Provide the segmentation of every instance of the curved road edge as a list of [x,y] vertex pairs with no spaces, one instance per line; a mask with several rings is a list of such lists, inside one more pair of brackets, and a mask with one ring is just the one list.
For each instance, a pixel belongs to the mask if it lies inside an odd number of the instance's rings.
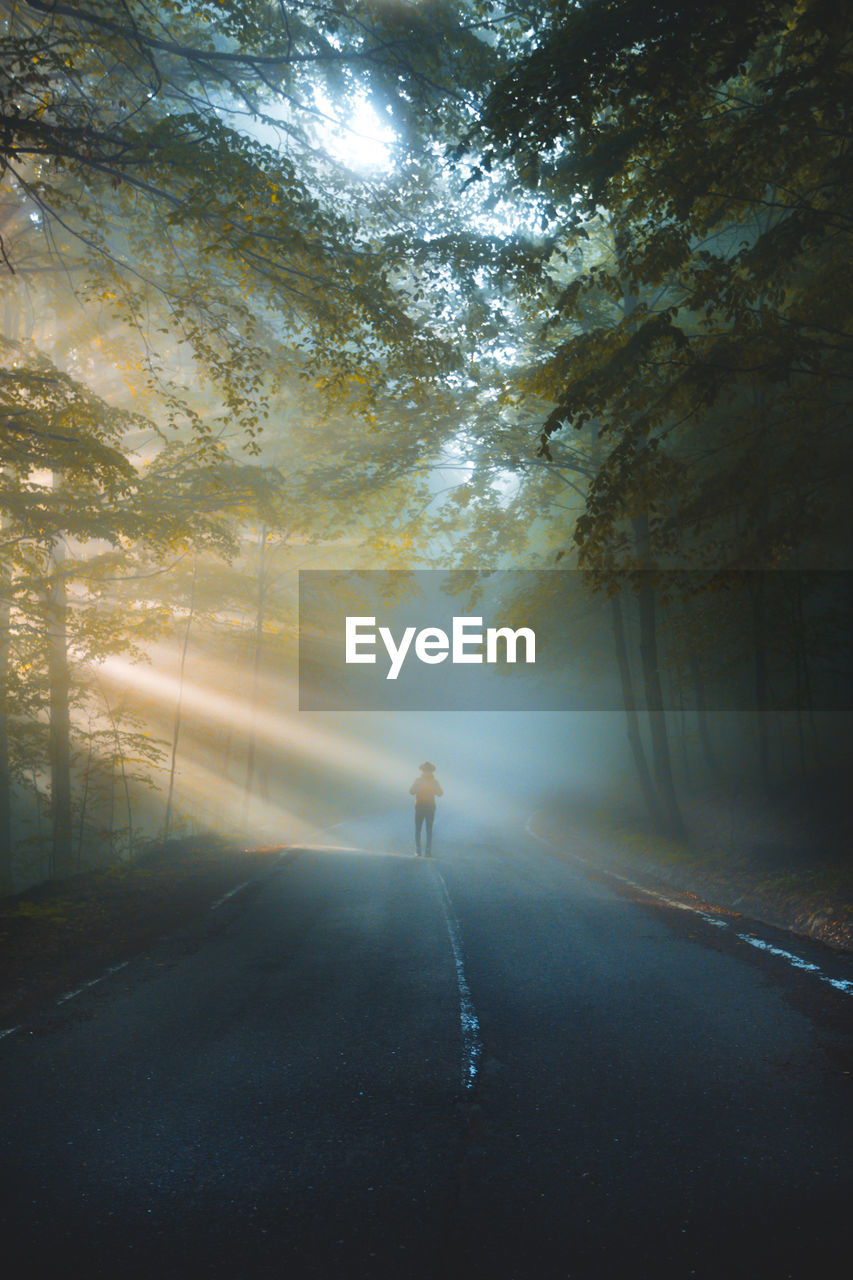
[[[747,915],[729,906],[709,900],[704,894],[649,873],[646,867],[631,867],[632,875],[625,875],[625,859],[608,858],[606,850],[597,841],[593,858],[586,858],[566,847],[570,840],[576,844],[590,841],[589,834],[581,831],[544,834],[535,828],[542,820],[532,813],[524,826],[527,834],[550,849],[555,856],[568,860],[608,882],[616,889],[629,889],[645,897],[651,904],[693,913],[711,927],[729,931],[736,940],[776,957],[795,969],[813,974],[815,978],[838,992],[853,998],[853,973],[847,977],[853,955],[851,949],[829,944],[823,938],[757,915]],[[792,948],[799,942],[817,943],[829,963],[804,957],[772,940],[760,936],[750,927],[752,923],[769,931],[782,930],[790,935]],[[833,961],[839,959],[845,967],[841,972]]]

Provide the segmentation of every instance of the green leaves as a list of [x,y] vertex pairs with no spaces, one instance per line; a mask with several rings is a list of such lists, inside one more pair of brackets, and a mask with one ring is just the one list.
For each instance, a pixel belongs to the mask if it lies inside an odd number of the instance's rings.
[[[26,25],[9,20],[1,39],[8,84],[0,101],[0,157],[25,218],[31,213],[48,234],[48,262],[69,274],[78,297],[110,296],[115,316],[151,344],[156,364],[164,331],[196,359],[201,374],[221,398],[223,416],[256,440],[283,364],[297,361],[335,393],[357,369],[364,385],[380,386],[392,361],[398,378],[417,380],[448,359],[448,347],[428,332],[423,309],[415,316],[388,268],[381,241],[390,217],[366,182],[362,202],[321,144],[319,100],[334,100],[341,112],[364,97],[393,108],[395,128],[402,130],[416,103],[438,107],[459,63],[487,57],[487,48],[459,20],[452,5],[432,5],[429,15],[381,8],[366,19],[333,3],[271,6],[258,0],[188,9],[169,0],[122,6],[95,0],[80,8],[28,0]],[[3,241],[10,265],[25,257],[32,233]],[[204,420],[184,411],[199,431]]]
[[[849,269],[851,250],[849,143],[850,12],[812,0],[782,7],[768,3],[650,5],[643,0],[604,0],[591,5],[548,6],[535,36],[519,38],[514,61],[496,83],[468,140],[508,165],[558,211],[557,241],[567,261],[583,259],[551,305],[546,337],[527,385],[552,386],[552,407],[544,417],[540,455],[554,459],[553,442],[591,426],[600,441],[600,466],[577,534],[588,563],[622,540],[620,525],[642,503],[651,514],[658,555],[779,565],[779,555],[835,558],[834,531],[842,527],[843,424],[848,418],[853,294]],[[548,303],[554,278],[542,272],[539,295]]]

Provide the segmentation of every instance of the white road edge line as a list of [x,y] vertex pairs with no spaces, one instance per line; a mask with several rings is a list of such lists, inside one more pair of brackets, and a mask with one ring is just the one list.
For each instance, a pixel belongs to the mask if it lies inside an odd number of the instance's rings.
[[57,1006],[62,1004],[74,998],[88,989],[101,982],[104,975],[88,980],[75,989],[59,997],[56,1002]]
[[459,923],[454,913],[445,881],[439,869],[432,863],[440,887],[441,901],[455,965],[460,1007],[460,1018],[463,1047],[462,1070],[462,1082],[466,1090],[470,1090],[475,1082],[482,1050],[479,1022],[464,969],[464,960]]
[[221,906],[233,896],[239,892],[247,888],[253,881],[247,880],[227,892],[210,907],[210,910],[215,910]]
[[[815,973],[819,980],[848,995],[853,995],[853,981],[832,978],[822,972],[819,965],[804,960],[793,953],[765,942],[754,935],[742,933],[735,930],[734,935],[740,940],[752,946],[784,959],[793,967]],[[615,879],[664,904],[676,909],[690,911],[717,928],[730,929],[730,924],[706,913],[694,906],[668,897],[610,869],[596,867],[594,863],[575,854],[567,854],[572,860]],[[525,833],[552,849],[557,849],[551,841],[531,829],[532,814],[525,825]]]
[[[102,974],[81,984],[79,987],[65,993],[56,999],[56,1008],[75,998],[111,975],[126,967],[130,962],[126,960],[107,967]],[[247,880],[229,891],[211,906],[210,910],[215,910],[235,894],[248,887],[253,881]],[[0,1029],[0,1040],[20,1029],[20,1024],[6,1029]]]
[[82,993],[86,990],[96,985],[112,974],[122,969],[128,965],[129,961],[126,960],[115,965],[109,967],[100,975],[83,983],[77,988],[59,997],[56,1002],[57,1006],[62,1004]]
[[[130,962],[126,960],[111,966],[108,966],[102,974],[83,983],[77,988],[65,993],[56,999],[56,1008],[81,994],[111,975],[126,967]],[[0,1040],[21,1029],[21,1024],[0,1031]]]

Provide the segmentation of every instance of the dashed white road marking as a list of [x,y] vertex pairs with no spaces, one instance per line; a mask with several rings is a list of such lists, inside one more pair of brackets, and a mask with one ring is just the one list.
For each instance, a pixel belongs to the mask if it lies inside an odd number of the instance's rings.
[[[76,988],[61,995],[56,1001],[56,1006],[58,1007],[77,997],[89,989],[103,981],[106,977],[126,967],[129,961],[125,960],[117,964],[107,967],[102,974],[84,982]],[[210,910],[214,910],[221,906],[233,896],[248,887],[255,881],[247,880],[228,891],[211,906]],[[20,1029],[20,1025],[0,1030],[0,1039],[12,1034]]]
[[77,988],[59,997],[56,1002],[57,1006],[63,1004],[81,994],[86,990],[96,985],[102,981],[102,977],[97,977],[83,983]]
[[[56,1001],[56,1006],[58,1007],[82,994],[87,990],[100,983],[108,976],[126,967],[129,961],[125,960],[117,964],[107,967],[102,974],[83,983],[76,988],[61,995]],[[210,910],[214,910],[221,906],[234,895],[247,888],[254,881],[248,880],[233,888],[226,893],[211,906]],[[20,1030],[20,1024],[9,1028],[0,1030],[0,1040]]]
[[476,1079],[482,1052],[479,1022],[464,969],[464,958],[459,924],[454,912],[445,881],[438,868],[432,863],[439,885],[441,902],[454,960],[459,998],[463,1048],[462,1065],[462,1082],[466,1090],[471,1089]]
[[210,910],[215,910],[221,906],[232,897],[249,886],[253,881],[247,880],[227,892],[215,902],[211,905]]
[[[612,870],[599,867],[576,854],[567,854],[572,860],[631,887],[644,894],[670,907],[691,912],[710,925],[727,930],[732,928],[730,923],[713,916],[690,904],[674,899],[638,883],[630,878]],[[824,973],[817,964],[805,960],[791,952],[772,945],[753,935],[732,930],[736,938],[756,948],[767,952],[785,960],[793,967],[814,973],[821,981],[846,994],[853,995],[853,980],[835,979]],[[531,826],[533,819],[532,814],[525,825],[525,833],[552,849],[557,848],[553,843],[533,830]]]
[[129,961],[124,961],[109,967],[100,975],[81,984],[78,988],[66,993],[56,1000],[57,1007],[104,980],[108,976],[126,967]]
[[[130,962],[126,960],[107,967],[102,974],[83,983],[77,988],[65,993],[56,1000],[56,1007],[60,1006],[101,982],[106,978],[126,967]],[[0,1030],[0,1040],[21,1029],[21,1024],[9,1028]]]
[[783,958],[793,967],[803,970],[815,972],[822,981],[847,994],[853,994],[853,981],[832,978],[822,972],[819,965],[808,961],[784,949],[772,945],[753,935],[736,933],[738,938],[752,946]]

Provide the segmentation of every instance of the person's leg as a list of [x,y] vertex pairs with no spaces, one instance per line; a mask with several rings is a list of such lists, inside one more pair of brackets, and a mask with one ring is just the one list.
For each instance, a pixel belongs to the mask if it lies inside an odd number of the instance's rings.
[[417,855],[421,855],[421,832],[424,820],[424,814],[416,808],[415,811],[415,842]]
[[434,809],[427,811],[425,816],[426,824],[426,853],[429,857],[431,853],[432,835],[433,824],[435,813]]

